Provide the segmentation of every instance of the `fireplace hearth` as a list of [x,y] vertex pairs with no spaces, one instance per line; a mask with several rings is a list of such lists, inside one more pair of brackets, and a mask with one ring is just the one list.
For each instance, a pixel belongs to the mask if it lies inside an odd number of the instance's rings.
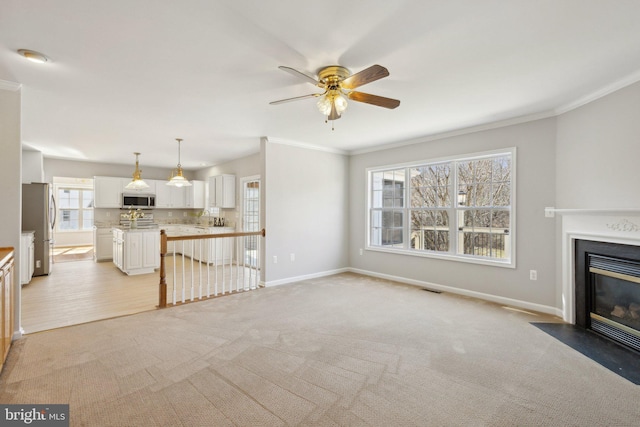
[[587,240],[575,240],[575,301],[576,325],[596,332],[630,349],[640,352],[640,247],[631,245]]

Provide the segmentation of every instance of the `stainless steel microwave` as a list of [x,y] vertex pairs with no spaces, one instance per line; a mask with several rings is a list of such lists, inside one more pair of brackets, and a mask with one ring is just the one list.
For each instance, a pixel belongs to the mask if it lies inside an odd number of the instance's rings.
[[155,194],[127,193],[122,193],[122,201],[121,208],[124,209],[134,208],[135,209],[150,209],[155,208]]

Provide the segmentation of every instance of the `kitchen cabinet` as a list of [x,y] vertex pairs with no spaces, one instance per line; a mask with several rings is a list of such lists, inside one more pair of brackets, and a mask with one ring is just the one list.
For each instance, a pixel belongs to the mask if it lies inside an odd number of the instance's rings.
[[[167,249],[167,254],[173,254],[175,245],[175,254],[183,254],[187,257],[210,264],[226,264],[231,262],[233,258],[234,238],[216,238],[197,240],[189,240],[172,242],[168,242]],[[232,227],[200,227],[184,225],[178,226],[174,225],[169,227],[164,227],[168,236],[214,234],[231,233],[235,231]]]
[[203,181],[191,180],[192,186],[190,187],[185,187],[185,207],[195,209],[205,209],[205,182]]
[[101,261],[112,260],[113,258],[112,243],[113,239],[113,235],[111,228],[99,227],[94,226],[93,231],[94,257],[94,261],[98,262]]
[[124,234],[123,230],[114,228],[112,231],[113,240],[112,238],[112,260],[115,265],[122,271],[124,267]]
[[121,197],[124,187],[130,180],[126,178],[110,177],[94,176],[94,208],[121,208]]
[[235,175],[224,174],[221,175],[209,177],[208,184],[209,182],[209,207],[228,208],[236,208],[236,179]]
[[191,188],[189,187],[177,187],[166,185],[166,181],[155,180],[156,200],[155,198],[156,208],[185,208],[186,206],[185,188]]
[[23,232],[21,236],[20,277],[22,285],[28,284],[31,280],[35,270],[35,265],[34,254],[35,248],[35,232],[31,231],[27,232]]
[[1,318],[0,333],[0,371],[2,370],[12,342],[14,327],[14,307],[13,302],[15,261],[13,248],[0,248],[0,314]]
[[114,246],[113,250],[114,256],[113,262],[120,270],[129,275],[153,273],[155,269],[160,267],[160,234],[158,229],[138,229],[132,230],[114,229]]

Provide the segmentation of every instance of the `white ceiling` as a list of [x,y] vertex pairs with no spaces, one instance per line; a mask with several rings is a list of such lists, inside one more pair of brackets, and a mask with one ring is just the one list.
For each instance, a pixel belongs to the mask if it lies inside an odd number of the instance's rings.
[[[141,151],[140,166],[176,167],[178,137],[182,138],[182,164],[185,169],[197,169],[258,152],[260,136],[351,152],[523,116],[553,114],[600,93],[640,79],[640,1],[570,0],[320,0],[108,0],[1,0],[0,5],[0,80],[22,83],[22,142],[50,157],[132,165],[135,151]],[[323,65],[344,65],[355,73],[376,63],[387,67],[391,75],[357,90],[402,100],[398,109],[390,110],[352,101],[333,131],[316,108],[314,98],[273,106],[270,101],[318,92],[317,88],[278,69],[281,64],[313,74]],[[15,52],[22,47],[45,53],[52,61],[43,65],[30,63]]]

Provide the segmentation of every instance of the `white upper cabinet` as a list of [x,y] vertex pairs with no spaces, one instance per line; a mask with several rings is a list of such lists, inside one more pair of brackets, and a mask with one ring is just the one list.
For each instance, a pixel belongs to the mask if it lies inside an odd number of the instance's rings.
[[102,177],[96,176],[94,179],[94,208],[121,208],[121,196],[124,186],[130,181],[126,178],[108,177]]
[[189,187],[177,187],[166,185],[167,181],[159,180],[155,180],[156,208],[186,208],[186,193],[185,188],[191,188]]
[[192,186],[190,187],[186,187],[186,193],[185,202],[187,208],[200,209],[205,209],[205,182],[203,181],[191,180]]
[[209,177],[209,203],[210,207],[227,208],[236,208],[236,176],[225,174],[216,176]]

